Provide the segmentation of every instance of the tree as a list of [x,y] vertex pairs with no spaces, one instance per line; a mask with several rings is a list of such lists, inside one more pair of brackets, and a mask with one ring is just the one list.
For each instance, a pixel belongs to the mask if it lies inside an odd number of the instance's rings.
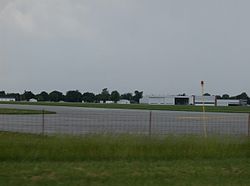
[[6,96],[6,97],[15,98],[16,101],[20,101],[21,97],[19,93],[8,93]]
[[65,98],[65,101],[70,102],[82,102],[82,94],[77,90],[73,91],[75,90],[70,90],[72,91],[67,91]]
[[123,99],[131,101],[133,98],[133,97],[132,93],[127,93],[123,94],[120,96],[122,100]]
[[242,93],[241,94],[236,96],[236,99],[248,100],[249,99],[248,95],[244,92]]
[[102,95],[101,94],[97,94],[95,97],[95,100],[97,103],[101,101],[102,99]]
[[0,91],[0,97],[5,97],[6,95],[5,91]]
[[134,103],[139,103],[140,100],[143,96],[143,91],[139,92],[137,89],[134,93],[133,100],[136,102]]
[[110,100],[110,96],[109,92],[107,88],[104,88],[101,93],[100,96],[100,101],[101,99],[104,103],[108,100]]
[[230,99],[230,96],[227,94],[223,94],[222,97],[222,99]]
[[37,96],[36,94],[36,99],[39,101],[49,101],[50,99],[49,94],[47,92],[43,91],[39,94]]
[[52,91],[49,95],[49,100],[53,102],[56,102],[63,101],[64,96],[62,95],[64,94],[58,91]]
[[219,95],[216,95],[216,99],[221,99],[223,98]]
[[186,93],[181,93],[183,94],[178,94],[178,96],[186,96]]
[[208,93],[204,93],[204,96],[210,96],[212,95]]
[[111,101],[114,101],[116,103],[118,103],[116,102],[120,100],[120,96],[119,92],[115,90],[116,91],[112,91],[110,97]]
[[21,96],[21,100],[24,100],[29,101],[30,99],[34,99],[35,97],[35,95],[30,91],[25,91]]
[[83,92],[82,99],[84,102],[92,103],[95,102],[96,98],[96,97],[94,93],[86,92],[84,94]]

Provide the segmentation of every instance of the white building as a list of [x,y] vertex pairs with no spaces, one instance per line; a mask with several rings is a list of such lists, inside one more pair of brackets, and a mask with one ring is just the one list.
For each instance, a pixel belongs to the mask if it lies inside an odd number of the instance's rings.
[[153,104],[158,105],[156,104],[167,105],[192,105],[194,102],[194,97],[192,96],[177,96],[171,95],[169,96],[146,96],[141,99],[140,98],[140,103],[145,104]]
[[240,100],[226,99],[217,99],[217,106],[242,106],[247,105],[247,101],[245,100]]
[[38,102],[37,99],[32,98],[32,99],[29,100],[29,102]]
[[16,99],[14,98],[0,98],[0,101],[5,102],[9,102],[16,101]]
[[140,101],[141,104],[146,104],[165,105],[191,105],[202,106],[203,104],[206,106],[242,106],[247,105],[247,100],[234,100],[230,99],[226,100],[222,99],[217,99],[216,96],[176,96],[173,95],[169,96],[144,96]]
[[216,103],[216,96],[194,96],[194,105],[198,106],[202,106],[203,104],[204,101],[204,105],[207,106],[214,106],[218,105]]
[[117,102],[119,104],[130,104],[130,101],[125,99],[122,99]]
[[109,104],[113,104],[115,102],[113,101],[107,101],[104,103]]
[[216,96],[183,96],[177,95],[179,96],[172,95],[170,96],[144,96],[141,100],[140,98],[140,103],[144,104],[167,105],[191,105],[202,106],[204,102],[205,107],[206,106],[224,106],[241,105],[245,105],[245,103],[243,101],[239,100],[218,100],[217,101]]

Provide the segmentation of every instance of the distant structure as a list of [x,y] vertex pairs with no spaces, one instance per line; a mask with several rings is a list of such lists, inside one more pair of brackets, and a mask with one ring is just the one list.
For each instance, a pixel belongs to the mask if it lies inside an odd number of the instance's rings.
[[226,99],[217,99],[217,106],[246,106],[247,104],[247,100],[240,100]]
[[125,99],[122,99],[117,102],[119,104],[130,104],[130,101]]
[[7,97],[0,97],[0,101],[3,102],[13,102],[17,100],[15,98]]
[[168,96],[144,96],[144,97],[140,99],[140,103],[145,104],[152,104],[159,105],[157,104],[164,105],[192,105],[194,102],[194,97],[192,96],[178,96],[170,95]]
[[113,101],[107,101],[104,103],[109,104],[113,104],[115,102]]
[[194,95],[190,96],[184,95],[170,95],[166,96],[144,96],[144,97],[140,99],[140,103],[143,104],[163,105],[191,105],[202,106],[204,100],[204,105],[207,106],[242,106],[247,105],[247,101],[245,100],[237,100],[227,99],[229,100],[221,99],[217,99],[216,96],[198,96]]
[[29,102],[38,102],[37,99],[32,98],[32,99],[29,100]]
[[217,105],[217,101],[216,96],[194,96],[194,104],[192,105],[201,106],[203,105],[203,101],[204,101],[204,105],[207,106],[215,106]]

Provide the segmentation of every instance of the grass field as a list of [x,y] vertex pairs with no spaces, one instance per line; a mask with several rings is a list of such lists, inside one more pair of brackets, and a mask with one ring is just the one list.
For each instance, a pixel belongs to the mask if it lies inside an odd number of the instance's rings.
[[[69,106],[76,107],[97,108],[118,109],[131,109],[152,110],[161,110],[182,111],[187,111],[202,112],[202,107],[200,106],[194,106],[188,105],[188,106],[158,105],[138,104],[107,104],[87,103],[66,103],[42,102],[37,102],[33,103],[29,102],[0,102],[0,104],[11,104],[30,105],[34,105],[55,106]],[[204,108],[207,110],[205,111],[210,112],[220,112],[239,113],[250,113],[250,107],[246,106],[233,106],[221,107],[209,106]]]
[[31,185],[96,185],[112,186],[127,185],[216,185],[249,185],[250,181],[250,140],[246,138],[207,138],[207,139],[196,137],[168,137],[164,138],[136,136],[77,136],[42,136],[7,133],[0,133],[0,185]]
[[[14,115],[18,115],[33,114],[43,114],[43,111],[41,110],[32,110],[16,109],[4,108],[0,108],[0,114]],[[44,111],[44,114],[55,114],[55,112],[48,111]]]

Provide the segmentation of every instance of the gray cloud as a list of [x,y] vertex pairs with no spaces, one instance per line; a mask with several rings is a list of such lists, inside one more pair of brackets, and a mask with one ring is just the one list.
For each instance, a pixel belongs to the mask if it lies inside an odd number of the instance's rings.
[[248,21],[250,14],[248,10],[250,2],[243,0],[238,1],[230,0],[214,0],[210,1],[200,0],[187,1],[183,0],[159,0],[155,1],[145,0],[108,0],[104,1],[98,0],[85,1],[75,0],[43,0],[39,1],[27,0],[0,1],[0,34],[1,74],[0,78],[1,88],[10,91],[21,91],[28,89],[36,91],[57,89],[63,91],[71,89],[78,89],[82,91],[99,91],[105,87],[122,91],[144,90],[146,94],[170,94],[183,93],[196,94],[200,93],[199,84],[200,80],[205,80],[207,92],[214,94],[228,93],[235,94],[245,91],[250,94],[250,89],[248,85],[249,53],[250,28]]

